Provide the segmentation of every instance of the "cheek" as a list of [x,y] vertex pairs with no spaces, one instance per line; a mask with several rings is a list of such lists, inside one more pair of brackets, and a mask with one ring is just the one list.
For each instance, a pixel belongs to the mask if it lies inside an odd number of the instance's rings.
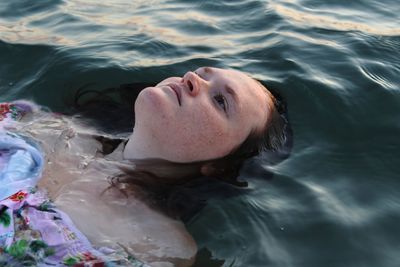
[[220,157],[226,155],[230,150],[230,143],[225,137],[228,135],[226,123],[219,115],[212,112],[203,112],[194,112],[189,115],[185,116],[182,120],[177,122],[178,127],[172,139],[174,140],[175,147],[183,157],[191,161],[208,159]]
[[135,103],[135,121],[134,130],[139,132],[150,140],[153,145],[158,147],[162,147],[167,145],[171,146],[169,142],[173,136],[175,131],[179,129],[179,125],[176,124],[176,119],[174,116],[174,110],[162,99],[158,96],[158,92],[151,90],[143,90],[138,97]]

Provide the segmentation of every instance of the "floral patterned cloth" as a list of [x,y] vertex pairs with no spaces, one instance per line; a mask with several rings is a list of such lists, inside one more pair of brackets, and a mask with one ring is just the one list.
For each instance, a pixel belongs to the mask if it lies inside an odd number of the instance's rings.
[[68,216],[56,208],[43,192],[37,190],[35,186],[42,173],[43,165],[43,156],[40,149],[30,140],[8,131],[16,121],[22,118],[25,114],[34,111],[35,105],[25,101],[0,104],[0,266],[97,266],[124,266],[151,267],[136,259],[123,248],[117,250],[106,248],[95,249],[86,238],[74,225]]
[[0,202],[0,266],[88,266],[146,266],[127,253],[122,249],[119,251],[103,248],[98,250],[94,249],[84,235],[79,230],[75,228],[68,216],[60,210],[56,209],[46,196],[35,188],[22,190]]
[[12,103],[0,103],[0,121],[2,121],[6,119],[6,118],[10,118],[13,120],[17,120],[20,115],[22,115],[18,106]]
[[10,103],[0,103],[0,130],[3,129],[12,128],[15,123],[16,122],[20,120],[25,114],[30,113],[39,108],[34,104],[28,101],[22,100],[19,101],[17,101]]

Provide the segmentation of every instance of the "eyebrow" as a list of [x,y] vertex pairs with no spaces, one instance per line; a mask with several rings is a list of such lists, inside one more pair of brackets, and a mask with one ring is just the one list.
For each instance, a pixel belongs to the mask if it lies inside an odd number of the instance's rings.
[[211,73],[212,71],[213,70],[209,67],[204,67],[204,71],[207,73]]
[[225,88],[228,94],[230,94],[233,98],[235,102],[236,103],[240,102],[239,101],[237,93],[228,85],[225,85]]

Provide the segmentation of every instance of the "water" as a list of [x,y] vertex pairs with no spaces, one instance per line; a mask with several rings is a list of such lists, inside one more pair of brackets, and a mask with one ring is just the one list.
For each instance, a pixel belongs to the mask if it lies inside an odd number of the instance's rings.
[[[398,18],[400,6],[397,0],[373,1],[351,1],[281,0],[214,1],[208,0],[133,1],[121,0],[101,2],[89,0],[39,1],[18,0],[0,2],[0,101],[29,98],[56,111],[62,112],[68,109],[65,101],[77,87],[90,83],[101,88],[137,81],[152,82],[172,74],[180,75],[203,65],[240,69],[265,82],[282,93],[287,99],[290,118],[294,133],[294,148],[288,159],[274,166],[258,162],[245,168],[240,176],[250,184],[241,195],[224,199],[213,199],[186,225],[200,248],[207,248],[214,258],[225,262],[223,266],[400,266],[400,227],[399,154],[400,114],[400,24]],[[273,173],[273,179],[266,179],[269,173]]]

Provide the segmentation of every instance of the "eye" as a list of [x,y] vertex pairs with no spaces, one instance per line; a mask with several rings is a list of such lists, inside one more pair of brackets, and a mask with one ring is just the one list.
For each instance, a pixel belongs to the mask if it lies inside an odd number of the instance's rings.
[[193,71],[195,74],[201,78],[202,78],[202,77],[196,69],[195,71]]
[[220,93],[219,93],[215,95],[214,98],[216,102],[224,111],[225,112],[227,111],[227,107],[228,107],[227,101],[224,95]]
[[194,71],[193,71],[198,77],[204,80],[207,80],[208,82],[208,77],[207,73],[205,73],[202,69],[198,69]]

